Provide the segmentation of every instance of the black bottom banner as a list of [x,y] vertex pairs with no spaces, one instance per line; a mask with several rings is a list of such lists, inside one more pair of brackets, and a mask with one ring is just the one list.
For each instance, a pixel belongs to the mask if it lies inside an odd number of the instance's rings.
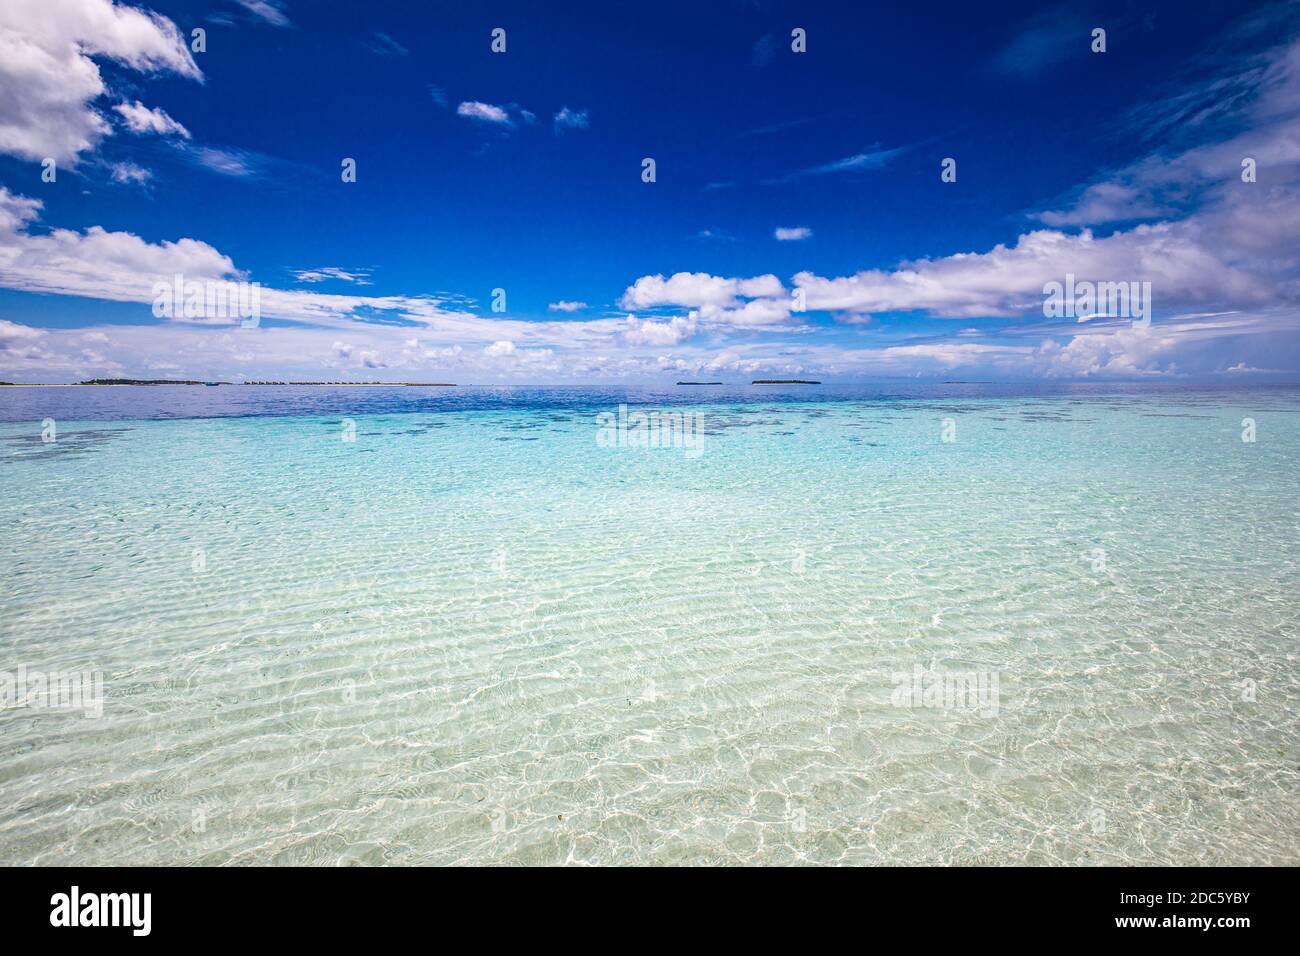
[[819,939],[827,928],[908,934],[903,938],[953,937],[951,946],[1024,934],[1043,940],[1132,940],[1140,944],[1202,942],[1221,947],[1283,938],[1292,925],[1293,870],[1277,869],[869,869],[829,873],[731,874],[712,871],[649,876],[608,873],[591,882],[592,874],[549,874],[540,885],[536,874],[505,870],[486,871],[293,869],[62,869],[3,869],[0,908],[11,944],[36,936],[45,941],[75,935],[75,942],[197,942],[374,943],[378,934],[429,932],[431,921],[465,926],[466,917],[496,913],[486,924],[493,943],[500,945],[502,928],[533,936],[586,929],[623,935],[639,924],[636,937],[681,919],[712,930],[719,942],[743,928],[814,929]]

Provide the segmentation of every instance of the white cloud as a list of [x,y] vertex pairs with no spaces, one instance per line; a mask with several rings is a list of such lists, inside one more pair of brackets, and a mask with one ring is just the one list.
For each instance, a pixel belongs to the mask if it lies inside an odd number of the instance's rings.
[[110,130],[109,122],[90,104],[107,91],[94,57],[104,57],[140,73],[169,72],[197,80],[202,76],[175,24],[164,16],[103,0],[5,0],[0,5],[0,152],[37,162],[48,157],[62,163],[75,163],[81,154],[94,148]]
[[[1129,220],[1176,216],[1199,198],[1220,199],[1244,185],[1264,187],[1268,184],[1295,184],[1300,156],[1300,41],[1293,40],[1212,80],[1182,88],[1176,96],[1136,110],[1130,119],[1136,135],[1154,135],[1165,142],[1161,149],[1084,187],[1067,208],[1036,213],[1038,220],[1053,226],[1092,225]],[[1177,150],[1171,144],[1199,131],[1210,119],[1241,131],[1230,137]],[[1256,161],[1259,182],[1246,185],[1240,181],[1242,161],[1248,157]]]
[[39,338],[44,334],[41,330],[0,319],[0,347],[5,347],[16,342],[30,342]]
[[[989,250],[904,262],[892,270],[867,270],[847,277],[824,278],[807,271],[795,276],[795,284],[806,291],[808,307],[862,315],[878,312],[920,310],[941,318],[1041,316],[1044,284],[1073,274],[1078,282],[1150,281],[1157,323],[1163,313],[1189,308],[1252,310],[1271,305],[1300,306],[1300,62],[1300,41],[1291,40],[1234,74],[1181,93],[1171,105],[1150,107],[1140,115],[1149,126],[1167,111],[1183,118],[1212,109],[1223,128],[1242,130],[1219,142],[1204,142],[1180,152],[1156,152],[1080,190],[1073,206],[1038,214],[1043,221],[1061,226],[1163,217],[1165,221],[1144,223],[1106,235],[1050,229],[1031,231]],[[1107,348],[1123,346],[1124,359],[1117,359],[1094,340],[1052,358],[1049,366],[1110,373],[1132,364],[1137,344],[1155,340],[1112,338]],[[1257,161],[1258,182],[1243,182],[1240,176],[1244,156]],[[1220,104],[1225,89],[1234,90],[1230,108]]]
[[235,0],[235,2],[266,23],[280,27],[286,27],[290,25],[290,21],[284,12],[282,0]]
[[[966,329],[959,341],[902,343],[879,348],[848,349],[828,343],[795,344],[788,336],[746,337],[719,348],[718,340],[733,329],[773,331],[789,317],[786,290],[774,275],[735,279],[695,273],[642,277],[625,294],[646,307],[678,307],[686,315],[536,322],[478,316],[434,296],[367,296],[262,288],[262,314],[276,325],[243,331],[231,320],[98,327],[90,330],[30,329],[11,322],[0,328],[0,377],[16,380],[62,380],[142,372],[152,363],[179,362],[192,377],[309,378],[331,371],[381,370],[388,379],[417,380],[430,368],[443,380],[537,382],[650,379],[666,374],[727,370],[738,374],[941,375],[958,368],[1018,377],[1134,377],[1219,372],[1238,362],[1249,368],[1297,367],[1298,309],[1199,311],[1157,320],[1145,331],[1112,320],[1079,324],[1040,319],[995,330],[1004,341],[980,342],[979,329]],[[146,314],[154,283],[180,273],[191,279],[237,279],[244,276],[230,259],[208,244],[191,238],[153,244],[123,232],[35,228],[42,204],[0,188],[0,287],[137,303]],[[935,261],[968,298],[1023,265],[1009,248],[1001,252]],[[932,275],[917,279],[881,272],[879,295],[898,296],[915,284],[922,298],[933,297]],[[864,295],[864,285],[854,278],[823,281],[850,298]],[[1233,236],[1232,215],[1201,224],[1212,236]],[[1169,237],[1157,230],[1149,241],[1159,244]],[[697,334],[706,338],[702,346],[688,344]]]
[[1283,370],[1271,369],[1264,369],[1247,366],[1244,362],[1239,362],[1235,365],[1224,369],[1224,373],[1237,374],[1241,373],[1260,374],[1279,374]]
[[380,31],[374,31],[366,44],[371,51],[383,57],[390,58],[407,56],[409,52],[407,48],[392,37]]
[[1170,208],[1156,205],[1141,198],[1136,188],[1117,183],[1103,182],[1090,185],[1084,191],[1073,208],[1061,211],[1045,211],[1035,216],[1049,226],[1062,227],[1088,225],[1128,220],[1150,219],[1168,215],[1174,211]]
[[501,107],[477,101],[467,101],[459,104],[457,108],[457,114],[464,117],[505,126],[513,125],[507,111]]
[[627,328],[624,334],[625,341],[632,345],[674,345],[696,334],[697,328],[697,321],[693,314],[687,317],[678,316],[661,323],[646,320],[642,321],[633,316],[626,317]]
[[193,156],[199,164],[211,171],[224,175],[240,178],[250,176],[255,172],[254,162],[251,156],[243,152],[212,147],[201,147],[193,151]]
[[879,143],[857,154],[823,164],[797,170],[780,177],[765,181],[769,185],[782,184],[813,176],[819,176],[843,172],[864,171],[872,171],[884,168],[890,161],[914,148],[910,146],[882,149]]
[[572,313],[587,308],[587,303],[580,301],[562,301],[548,304],[548,310],[554,312]]
[[[117,301],[152,303],[154,283],[171,280],[177,274],[194,281],[234,281],[247,277],[237,269],[231,259],[203,241],[187,238],[153,244],[127,232],[109,232],[95,225],[84,232],[57,228],[37,234],[28,230],[38,219],[41,202],[0,189],[0,286],[24,291],[70,295]],[[286,320],[340,328],[364,325],[360,313],[388,313],[407,322],[434,327],[444,323],[446,331],[469,340],[492,341],[500,338],[501,328],[529,325],[521,322],[502,323],[445,307],[440,299],[428,296],[356,296],[262,287],[261,300],[264,315]],[[521,332],[515,337],[561,338],[559,324],[538,323],[534,332]],[[566,323],[569,338],[581,336],[580,323]],[[620,323],[611,319],[606,326],[610,335]]]
[[427,359],[443,360],[456,359],[465,353],[463,347],[459,345],[449,347],[424,350],[423,357]]
[[713,276],[707,273],[695,273],[679,272],[666,279],[662,274],[643,276],[625,291],[621,301],[624,308],[640,309],[664,305],[695,307],[707,306],[728,307],[736,305],[741,297],[773,296],[783,294],[784,290],[776,276],[770,274],[748,279],[738,279]]
[[[492,321],[471,316],[432,323],[420,333],[421,349],[408,348],[408,329],[354,323],[336,329],[281,325],[253,330],[190,324],[102,326],[90,329],[11,330],[0,324],[0,377],[12,381],[67,381],[100,376],[141,374],[151,363],[174,362],[188,369],[187,378],[343,378],[353,376],[402,381],[519,382],[662,381],[665,374],[717,373],[870,377],[967,374],[993,374],[1001,378],[1054,377],[1147,377],[1223,371],[1225,342],[1248,368],[1278,366],[1280,342],[1290,342],[1291,360],[1296,358],[1294,331],[1299,316],[1294,312],[1189,320],[1143,331],[1130,329],[1089,332],[1090,342],[1072,347],[1025,329],[1026,343],[934,342],[854,349],[828,343],[793,343],[787,339],[748,338],[719,347],[715,342],[635,345],[625,340],[626,320],[615,320],[615,329],[584,323],[559,323],[567,328],[541,332],[520,321],[498,329]],[[484,353],[485,334],[532,334],[533,347]],[[473,349],[447,340],[447,336],[479,343]],[[554,333],[579,333],[565,340]]]
[[177,135],[185,139],[191,138],[189,131],[160,108],[150,109],[137,100],[132,104],[125,102],[117,104],[114,108],[122,117],[128,129],[132,132],[138,134]]
[[788,319],[790,302],[780,280],[771,274],[745,279],[719,277],[704,273],[679,272],[666,279],[661,275],[643,276],[627,289],[620,300],[623,308],[637,310],[666,306],[675,306],[691,309],[690,318],[695,321],[718,326],[753,327],[776,325]]
[[553,120],[554,128],[557,133],[564,129],[587,129],[590,124],[589,111],[585,110],[578,111],[572,110],[565,106],[555,114]]
[[336,267],[323,267],[316,269],[294,271],[294,276],[299,282],[310,283],[332,280],[354,283],[360,285],[367,285],[371,284],[368,273],[363,271],[349,271]]
[[152,302],[152,285],[161,277],[181,273],[190,278],[221,280],[238,276],[232,261],[207,244],[191,239],[151,244],[130,233],[108,232],[96,225],[83,233],[59,228],[37,236],[25,231],[36,219],[42,203],[15,195],[0,186],[0,285],[35,292],[57,292],[111,300]]
[[848,277],[823,278],[807,271],[795,275],[795,285],[805,290],[807,308],[864,314],[919,310],[944,318],[1041,315],[1044,284],[1073,274],[1077,281],[1151,281],[1154,306],[1159,310],[1193,303],[1262,305],[1277,295],[1277,284],[1267,276],[1231,262],[1224,252],[1224,235],[1211,227],[1212,220],[1192,220],[1143,226],[1098,239],[1088,230],[1075,234],[1043,229],[1021,235],[1013,246],[999,245],[985,253],[962,253],[942,258],[903,262],[896,270],[867,270]]
[[113,181],[124,184],[136,184],[141,185],[145,183],[152,177],[149,170],[128,161],[113,164],[110,168]]
[[774,236],[777,241],[799,241],[812,237],[812,229],[805,227],[795,227],[789,228],[777,227],[774,231]]

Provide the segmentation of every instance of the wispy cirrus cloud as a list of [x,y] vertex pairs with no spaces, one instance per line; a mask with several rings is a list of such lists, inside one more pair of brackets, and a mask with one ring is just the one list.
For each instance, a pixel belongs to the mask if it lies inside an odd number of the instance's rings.
[[239,178],[253,176],[258,168],[258,160],[255,154],[240,150],[212,147],[198,147],[188,152],[200,166],[219,174]]
[[353,283],[359,285],[371,285],[370,272],[362,270],[349,271],[338,267],[321,267],[315,269],[294,271],[293,275],[297,281],[305,283],[316,283],[331,280]]
[[366,40],[366,46],[373,52],[381,57],[390,58],[406,57],[409,53],[408,49],[389,35],[381,31],[373,31]]
[[768,185],[789,183],[803,178],[858,171],[872,171],[884,168],[890,161],[914,148],[914,146],[908,146],[884,149],[878,143],[856,154],[826,163],[800,169],[764,182]]
[[[1161,130],[1160,145],[1146,155],[1068,193],[1063,207],[1032,213],[1033,217],[1051,226],[1092,225],[1157,218],[1178,218],[1235,196],[1238,200],[1250,197],[1244,186],[1291,190],[1300,187],[1300,38],[1300,13],[1292,8],[1256,18],[1289,39],[1266,53],[1232,65],[1198,84],[1184,80],[1169,97],[1130,112],[1127,126],[1137,134],[1154,126]],[[1255,165],[1257,183],[1242,182],[1246,161]],[[1273,228],[1262,223],[1264,232]]]
[[1058,9],[1040,15],[1029,23],[998,53],[993,62],[994,69],[999,72],[1021,76],[1033,75],[1069,58],[1089,53],[1090,31],[1087,24],[1077,15],[1065,10]]
[[290,27],[291,23],[284,9],[285,5],[281,0],[233,0],[256,18],[271,25],[279,27]]

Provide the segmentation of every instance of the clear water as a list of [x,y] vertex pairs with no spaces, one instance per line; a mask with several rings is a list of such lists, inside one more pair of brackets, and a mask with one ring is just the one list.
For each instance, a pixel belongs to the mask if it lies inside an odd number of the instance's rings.
[[[1300,390],[930,388],[680,389],[667,392],[194,388],[0,389],[0,670],[95,671],[104,676],[102,716],[25,705],[0,711],[0,864],[849,863],[1300,864],[1300,510]],[[699,411],[706,427],[702,451],[599,447],[595,414],[619,405]],[[897,693],[917,672],[996,679],[996,699],[911,707]],[[40,440],[45,417],[56,420],[57,441]],[[1256,441],[1242,442],[1243,418],[1255,419]],[[356,422],[356,442],[343,441],[343,416]]]

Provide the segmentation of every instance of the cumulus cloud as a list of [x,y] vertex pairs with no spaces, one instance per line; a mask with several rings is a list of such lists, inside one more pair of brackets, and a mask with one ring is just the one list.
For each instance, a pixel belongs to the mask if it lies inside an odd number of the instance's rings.
[[21,368],[27,366],[42,367],[54,360],[54,355],[40,346],[39,342],[45,335],[45,331],[0,319],[0,366],[8,368]]
[[[1245,130],[1222,141],[1201,143],[1173,154],[1155,153],[1083,188],[1072,207],[1038,214],[1043,221],[1062,226],[1159,217],[1100,237],[1091,230],[1037,229],[990,250],[903,262],[894,270],[869,270],[838,278],[823,278],[806,271],[795,276],[795,284],[805,291],[808,307],[857,314],[919,310],[941,318],[1022,317],[1041,312],[1044,284],[1073,274],[1077,281],[1106,282],[1150,281],[1156,314],[1185,308],[1256,309],[1269,305],[1300,306],[1300,60],[1300,41],[1289,41],[1240,74],[1208,82],[1202,90],[1180,92],[1176,109],[1182,114],[1221,94],[1225,85],[1254,94],[1236,97],[1235,125]],[[1258,182],[1242,181],[1242,157],[1256,160]],[[1108,364],[1098,359],[1076,365],[1104,369]],[[1096,342],[1075,351],[1095,350]]]
[[466,118],[504,126],[510,126],[514,124],[505,108],[477,101],[460,102],[457,108],[457,114]]
[[110,124],[91,104],[107,91],[95,58],[104,58],[141,73],[172,73],[199,81],[202,77],[177,26],[164,16],[105,0],[5,0],[0,5],[0,152],[37,162],[48,157],[62,163],[75,163],[81,154],[94,148],[110,131]]
[[558,133],[565,129],[586,129],[590,126],[589,111],[585,110],[578,111],[572,110],[565,106],[555,114],[553,119],[554,129]]
[[[227,282],[254,279],[237,268],[232,260],[204,241],[188,238],[151,243],[131,233],[109,231],[95,225],[83,231],[58,228],[36,229],[42,207],[41,201],[14,194],[0,185],[0,287],[30,292],[79,296],[95,299],[152,304],[155,282],[171,282],[178,273],[187,281]],[[422,327],[455,342],[495,343],[507,336],[513,341],[536,345],[560,344],[571,348],[612,341],[624,328],[621,319],[543,322],[484,318],[457,306],[453,297],[424,295],[378,296],[334,294],[305,289],[287,290],[263,285],[260,290],[261,308],[266,317],[323,328],[373,331],[377,318],[409,336],[412,327]],[[332,278],[348,275],[358,279],[364,274],[327,267],[315,271]]]
[[113,181],[123,184],[129,184],[144,185],[152,176],[149,170],[130,162],[113,163],[110,168]]
[[556,312],[571,313],[587,308],[587,303],[580,301],[568,301],[562,300],[548,305],[548,311]]
[[[507,381],[619,379],[629,376],[660,374],[659,355],[636,354],[691,328],[687,318],[649,324],[634,346],[627,341],[629,326],[625,319],[528,321],[481,316],[460,307],[457,297],[344,295],[262,286],[260,300],[264,324],[258,329],[244,329],[231,317],[172,318],[159,323],[96,326],[91,329],[36,329],[10,322],[0,327],[0,376],[19,381],[66,381],[94,377],[143,374],[164,364],[184,368],[191,378],[307,378],[379,371],[390,380],[412,380],[435,368],[439,377]],[[132,234],[94,227],[81,231],[40,226],[41,202],[0,189],[0,288],[139,304],[140,315],[148,316],[156,282],[171,282],[178,273],[188,282],[253,280],[213,246],[191,238],[152,243]]]
[[30,342],[40,338],[43,334],[42,330],[37,329],[0,319],[0,348],[6,348],[16,343]]
[[84,295],[100,299],[152,302],[152,284],[160,278],[180,273],[197,280],[222,280],[238,277],[232,261],[205,242],[189,239],[152,244],[131,233],[107,231],[97,225],[82,232],[58,228],[43,234],[32,234],[26,230],[38,217],[41,202],[12,194],[0,186],[0,285],[27,291]]
[[812,237],[812,229],[805,227],[793,227],[789,228],[777,227],[774,231],[774,236],[777,241],[799,241]]
[[643,276],[625,291],[621,300],[623,308],[636,309],[665,305],[693,307],[709,306],[726,307],[735,306],[741,297],[750,298],[783,294],[784,290],[780,280],[771,274],[745,279],[719,277],[704,273],[679,272],[666,279],[662,274]]
[[741,327],[756,327],[776,325],[788,319],[790,302],[780,280],[771,274],[745,279],[713,276],[709,274],[680,272],[666,279],[663,275],[643,276],[625,291],[620,301],[623,308],[634,311],[667,306],[685,307],[693,310],[689,316],[693,321],[720,326]]
[[114,108],[122,117],[127,128],[132,132],[138,134],[177,135],[184,139],[190,139],[189,131],[160,108],[150,109],[137,100],[133,104],[125,102],[117,104]]
[[1089,229],[1074,235],[1052,230],[1037,230],[1020,236],[1014,245],[998,245],[985,253],[961,253],[948,257],[904,262],[896,270],[867,270],[848,277],[824,278],[807,271],[794,276],[795,285],[805,291],[807,308],[864,314],[901,311],[923,311],[942,318],[1011,317],[1042,312],[1044,284],[1073,274],[1078,282],[1151,281],[1155,307],[1230,301],[1257,305],[1267,301],[1278,291],[1274,281],[1226,261],[1218,254],[1220,240],[1203,221],[1141,225],[1131,230],[1096,239]]
[[639,320],[633,316],[626,317],[627,328],[624,334],[625,341],[632,345],[674,345],[696,334],[697,328],[697,319],[693,315],[686,317],[679,316],[663,322],[655,322],[647,320]]

